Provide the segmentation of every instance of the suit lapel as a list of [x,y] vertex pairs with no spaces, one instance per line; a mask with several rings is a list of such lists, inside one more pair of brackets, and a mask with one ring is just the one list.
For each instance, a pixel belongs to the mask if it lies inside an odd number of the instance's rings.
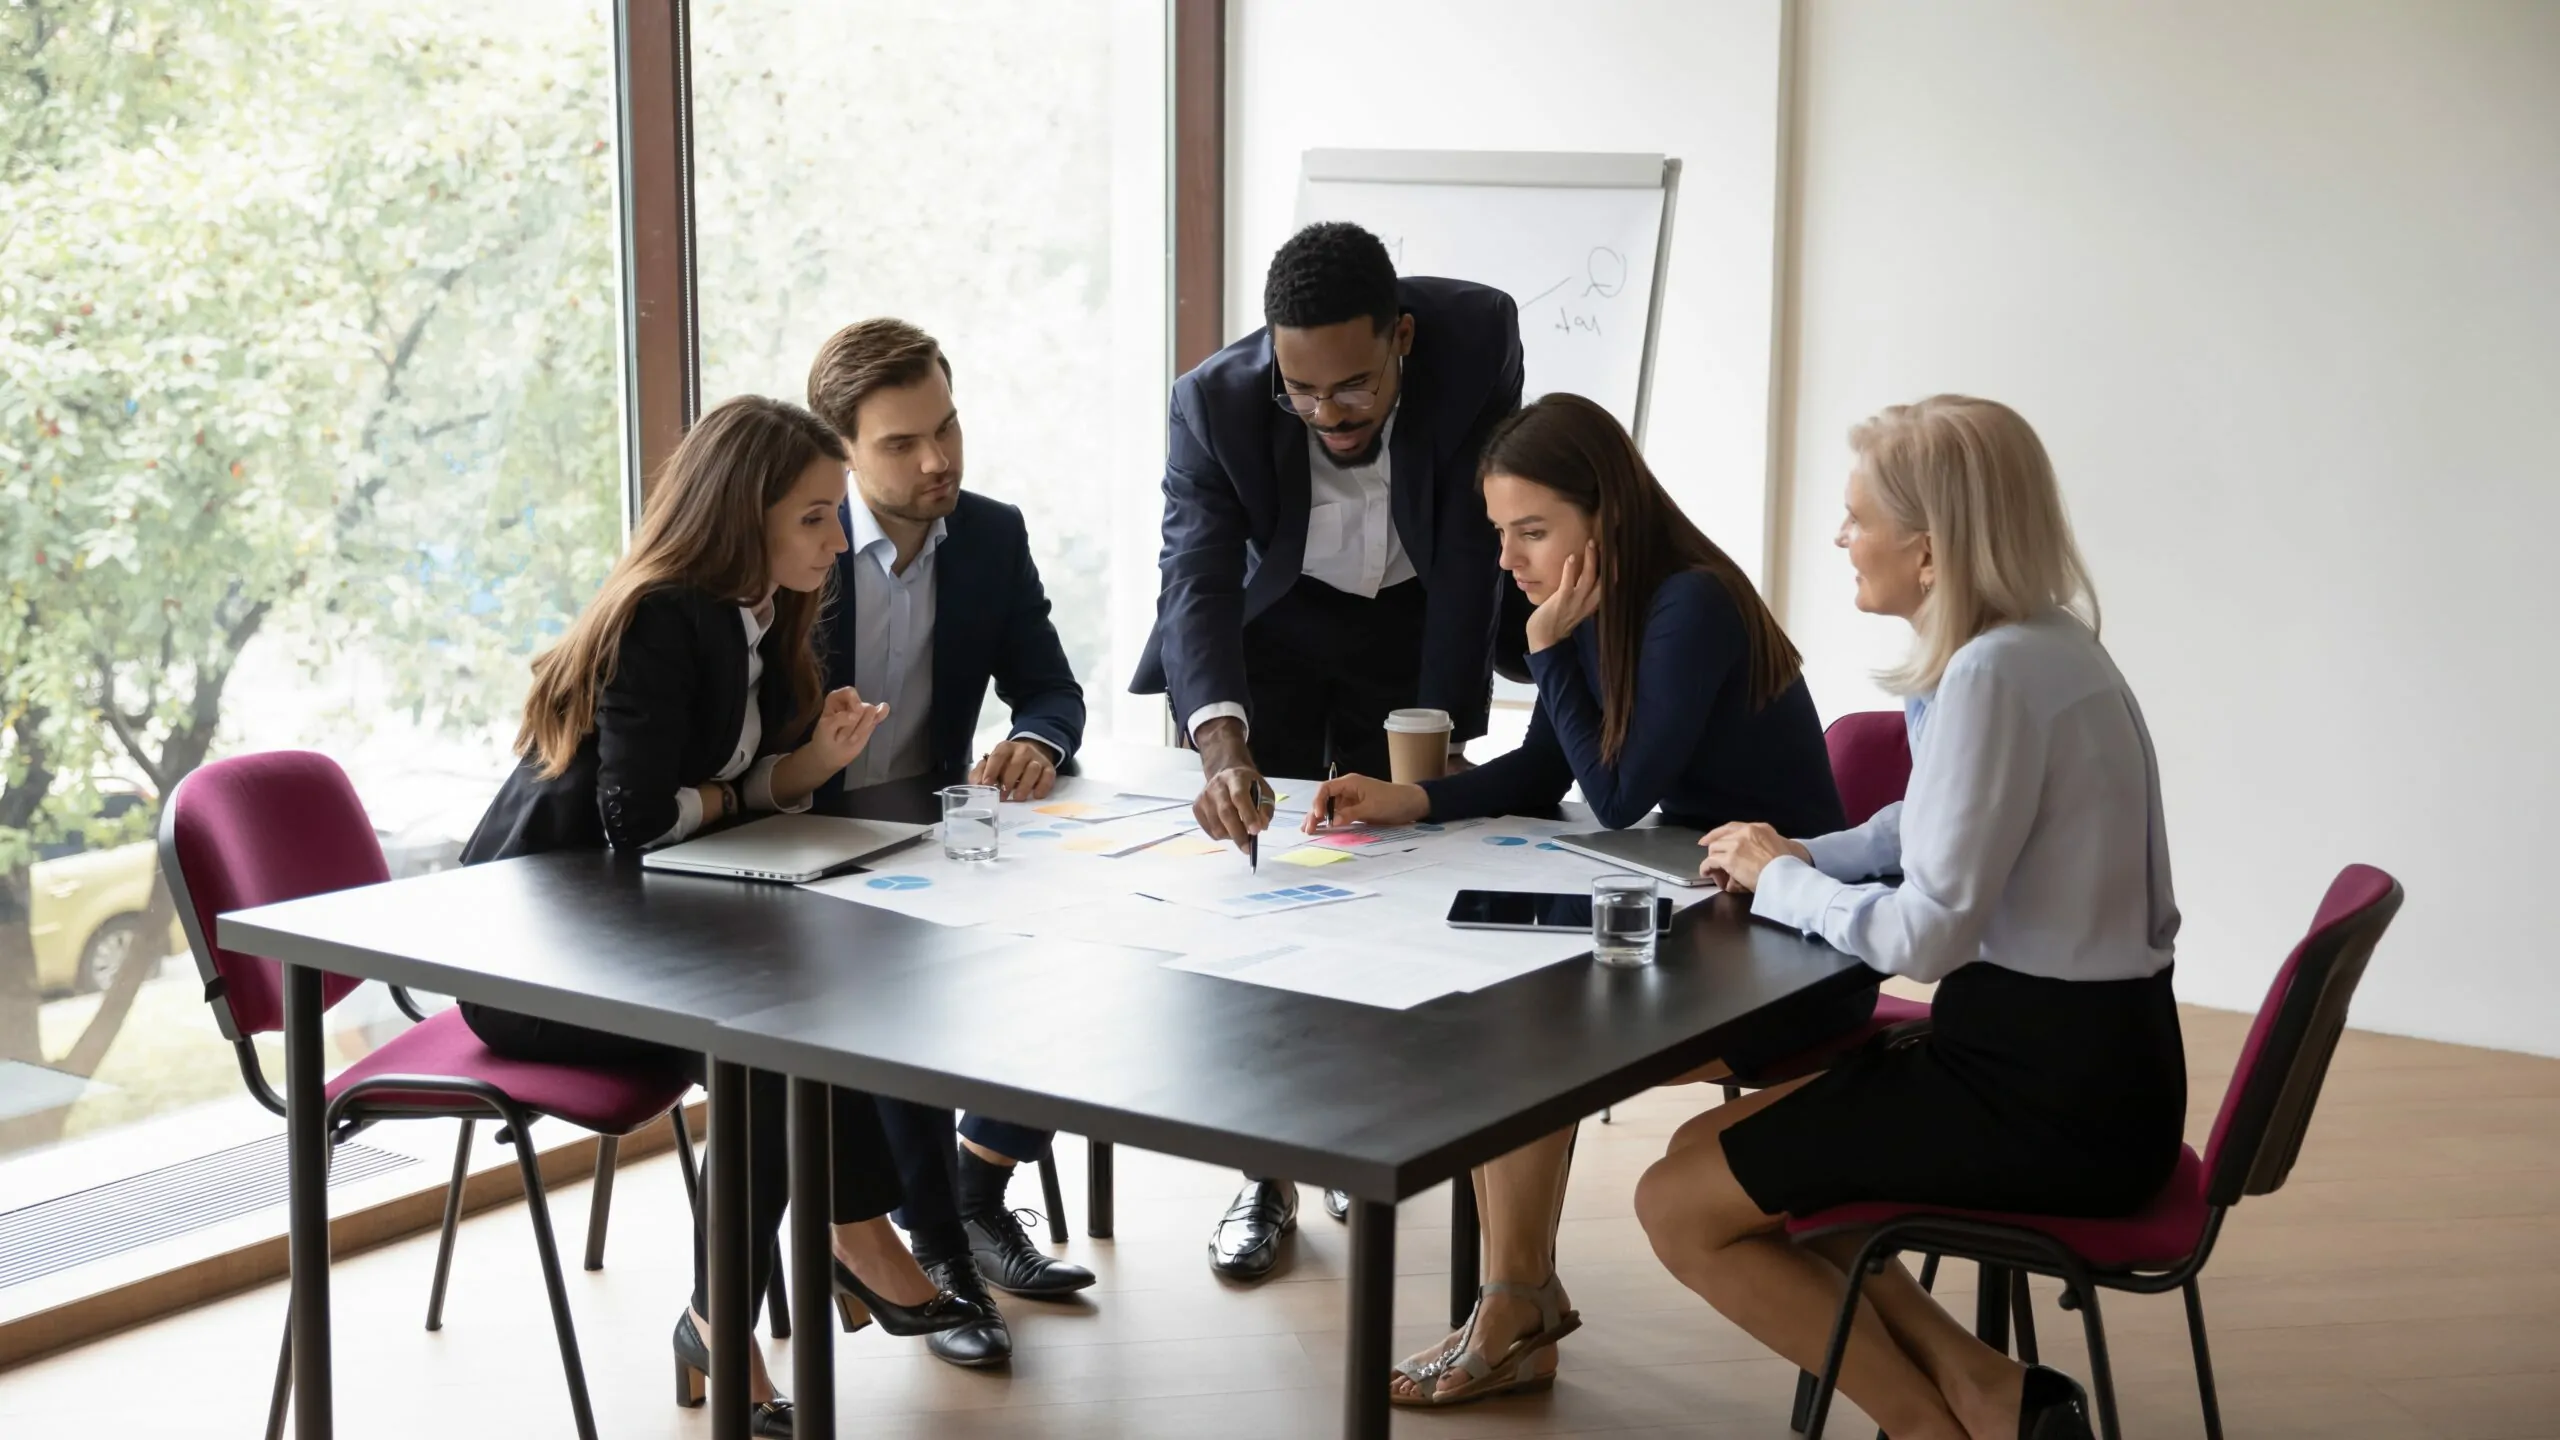
[[1303,422],[1279,415],[1276,406],[1271,408],[1276,421],[1271,430],[1271,457],[1277,492],[1273,540],[1256,575],[1257,582],[1266,573],[1289,577],[1277,589],[1284,592],[1303,568],[1311,503],[1311,484],[1308,431]]
[[1420,578],[1431,574],[1436,509],[1442,477],[1434,473],[1432,434],[1424,398],[1413,393],[1409,381],[1416,367],[1407,362],[1408,388],[1399,401],[1394,433],[1389,443],[1391,510],[1403,548]]

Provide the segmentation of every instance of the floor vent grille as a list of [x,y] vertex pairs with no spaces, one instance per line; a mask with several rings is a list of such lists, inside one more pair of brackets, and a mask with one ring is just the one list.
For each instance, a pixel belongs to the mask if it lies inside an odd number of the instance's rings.
[[[0,1214],[0,1289],[13,1286],[282,1203],[288,1195],[285,1138],[279,1134]],[[329,1172],[332,1188],[416,1163],[414,1157],[355,1143],[338,1145]]]

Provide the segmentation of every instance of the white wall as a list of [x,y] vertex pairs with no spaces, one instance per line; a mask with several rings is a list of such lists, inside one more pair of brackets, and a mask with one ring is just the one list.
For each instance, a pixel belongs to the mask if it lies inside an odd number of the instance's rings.
[[1897,627],[1851,610],[1845,567],[1831,548],[1848,425],[1882,405],[1945,389],[1986,394],[2019,407],[2054,453],[2106,605],[2106,638],[2143,700],[2162,755],[2184,929],[2178,984],[2188,1000],[2251,1009],[2338,865],[2363,859],[2398,874],[2410,898],[2358,996],[2358,1025],[2560,1055],[2560,950],[2547,923],[2560,853],[2560,691],[2553,640],[2560,504],[2560,4],[2524,3],[1907,3],[1903,0],[1812,0],[1801,31],[1801,282],[1786,569],[1787,613],[1827,715],[1881,703],[1863,673],[1899,652]]
[[1314,148],[1618,151],[1668,154],[1684,162],[1658,346],[1647,447],[1654,466],[1691,514],[1755,573],[1762,563],[1769,494],[1767,463],[1777,118],[1778,0],[1582,0],[1230,0],[1227,317],[1231,337],[1260,327],[1262,283],[1270,256],[1292,231],[1301,153]]

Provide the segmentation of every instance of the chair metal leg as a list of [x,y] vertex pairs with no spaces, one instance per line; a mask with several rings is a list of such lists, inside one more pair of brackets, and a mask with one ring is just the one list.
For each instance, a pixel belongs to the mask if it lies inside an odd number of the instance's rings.
[[2011,1274],[2011,1314],[2014,1327],[2017,1357],[2026,1364],[2034,1365],[2040,1362],[2027,1273],[2014,1270]]
[[1930,1252],[1925,1255],[1918,1283],[1924,1292],[1932,1292],[1942,1256],[1935,1252]]
[[1975,1333],[1983,1342],[2004,1355],[2010,1352],[2010,1340],[2008,1267],[1991,1262],[1979,1262]]
[[1068,1223],[1065,1215],[1062,1191],[1052,1154],[1044,1152],[1037,1163],[1050,1237],[1053,1244],[1064,1245],[1068,1239]]
[[2100,1440],[2121,1440],[2121,1432],[2103,1323],[2095,1286],[2066,1278],[2065,1306],[2081,1308],[2089,1355],[2091,1384],[2097,1404]]
[[2206,1440],[2223,1440],[2217,1395],[2197,1280],[2191,1276],[2182,1287],[2195,1362],[2197,1382],[2203,1411]]
[[1741,1099],[1742,1091],[1740,1086],[1729,1082],[1721,1086],[1724,1099],[1727,1103]]
[[1599,1117],[1601,1124],[1613,1123],[1613,1107],[1604,1106]]
[[439,1246],[434,1268],[425,1327],[430,1332],[440,1330],[444,1304],[476,1121],[472,1118],[462,1118],[460,1126],[452,1172],[445,1198]]
[[1844,1297],[1826,1348],[1824,1367],[1817,1379],[1803,1434],[1807,1440],[1820,1440],[1845,1355],[1861,1295],[1863,1281],[1881,1256],[1892,1253],[1872,1236],[1860,1249],[1847,1271]]
[[595,1424],[581,1357],[579,1353],[537,1156],[526,1125],[513,1126],[518,1163],[550,1304],[579,1440],[596,1440]]
[[777,1340],[788,1340],[794,1331],[784,1270],[788,1267],[781,1263],[776,1263],[766,1295],[771,1337]]
[[602,1270],[612,1192],[618,1164],[618,1136],[600,1136],[591,1189],[590,1211],[583,1268],[590,1272]]
[[1114,1225],[1113,1149],[1110,1143],[1088,1138],[1088,1236],[1098,1239],[1112,1239]]
[[277,1363],[265,1440],[283,1440],[292,1380],[292,1331],[290,1306],[288,1306],[284,1335]]
[[1814,1374],[1799,1370],[1789,1423],[1791,1432],[1802,1434],[1808,1426],[1818,1380]]
[[700,1205],[700,1183],[695,1150],[683,1105],[679,1103],[669,1114],[674,1134],[676,1151],[682,1180],[687,1194],[689,1208],[698,1210]]

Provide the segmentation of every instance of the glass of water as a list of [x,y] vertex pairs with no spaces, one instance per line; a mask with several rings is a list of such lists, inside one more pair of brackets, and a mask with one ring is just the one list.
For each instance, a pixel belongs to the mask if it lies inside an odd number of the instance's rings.
[[1653,878],[1626,873],[1600,876],[1591,882],[1594,959],[1608,966],[1641,966],[1653,963],[1656,953],[1657,887]]
[[942,808],[942,839],[945,858],[958,861],[991,861],[998,856],[998,788],[988,785],[962,784],[939,790]]

